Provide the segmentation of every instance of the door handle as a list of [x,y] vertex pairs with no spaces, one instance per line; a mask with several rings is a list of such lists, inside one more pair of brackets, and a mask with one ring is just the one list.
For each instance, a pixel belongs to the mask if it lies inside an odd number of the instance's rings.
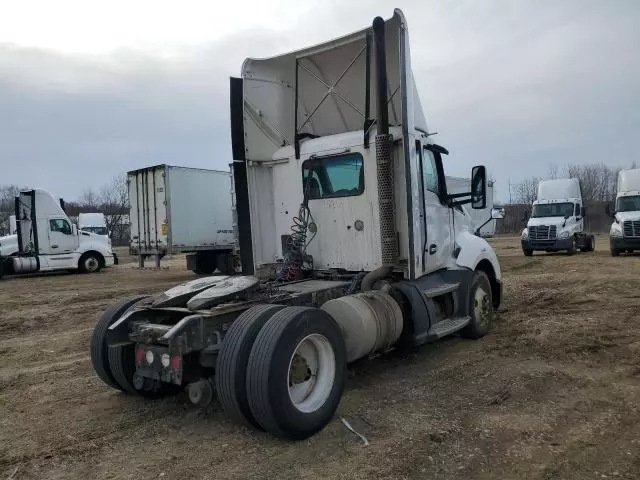
[[437,245],[433,244],[432,243],[429,247],[429,255],[430,253],[432,255],[436,253],[437,249]]
[[56,244],[52,244],[54,245],[51,245],[52,250],[53,249],[57,249],[59,246]]

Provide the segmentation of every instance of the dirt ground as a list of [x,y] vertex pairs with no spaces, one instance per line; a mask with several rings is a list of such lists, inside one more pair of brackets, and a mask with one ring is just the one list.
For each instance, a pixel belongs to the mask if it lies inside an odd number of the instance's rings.
[[[104,385],[93,372],[89,358],[89,340],[96,318],[108,303],[122,296],[158,292],[194,276],[184,269],[184,259],[168,260],[169,270],[137,270],[127,263],[94,275],[60,275],[0,280],[0,479],[124,478],[363,479],[536,479],[640,479],[640,257],[609,257],[607,236],[597,237],[596,252],[574,255],[542,254],[524,258],[517,238],[493,239],[503,267],[505,298],[491,334],[476,342],[455,337],[408,353],[395,353],[351,366],[348,386],[336,417],[324,431],[305,442],[291,443],[243,428],[226,419],[216,404],[203,411],[189,404],[184,394],[155,402],[120,394]],[[368,447],[342,424],[343,417],[370,442]]]

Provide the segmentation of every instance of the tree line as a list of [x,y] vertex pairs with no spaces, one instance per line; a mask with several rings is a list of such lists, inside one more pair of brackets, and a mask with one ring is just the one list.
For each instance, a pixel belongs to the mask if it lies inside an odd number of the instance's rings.
[[[128,222],[129,206],[128,191],[125,174],[115,176],[106,184],[96,190],[90,187],[83,192],[78,199],[69,201],[65,200],[65,213],[72,218],[77,218],[80,213],[104,213],[108,230],[112,232],[112,242],[117,243],[128,240]],[[14,200],[21,190],[29,190],[28,186],[10,185],[0,185],[0,236],[9,234],[9,217],[14,214]]]

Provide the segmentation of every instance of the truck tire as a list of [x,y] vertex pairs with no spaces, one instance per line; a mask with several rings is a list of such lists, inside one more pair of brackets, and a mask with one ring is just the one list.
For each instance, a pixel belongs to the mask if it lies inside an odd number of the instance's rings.
[[567,250],[567,255],[573,255],[577,252],[576,245],[576,241],[575,237],[571,237],[571,243],[568,249]]
[[265,431],[294,440],[305,439],[325,427],[330,421],[338,407],[346,379],[346,351],[345,342],[337,322],[326,312],[317,308],[307,307],[288,307],[277,312],[268,320],[258,335],[252,348],[247,369],[247,393],[251,410],[255,419]]
[[491,286],[488,276],[483,271],[475,270],[470,289],[469,302],[469,314],[471,317],[471,322],[461,330],[461,335],[467,338],[474,339],[478,339],[486,335],[489,330],[494,317],[494,313]]
[[127,311],[131,307],[148,296],[135,296],[135,297],[123,298],[112,304],[106,309],[97,322],[92,335],[90,343],[90,352],[92,364],[96,373],[103,382],[114,389],[124,390],[114,379],[109,362],[108,349],[106,342],[106,333],[109,327]]
[[80,257],[78,264],[78,268],[81,273],[96,273],[100,271],[103,264],[103,260],[100,255],[95,252],[86,252]]
[[255,306],[241,314],[232,324],[224,338],[223,344],[218,356],[215,374],[216,388],[218,398],[225,412],[239,422],[256,427],[261,428],[251,412],[247,395],[246,379],[247,375],[247,367],[253,344],[264,324],[278,311],[285,306],[266,304]]
[[588,246],[586,251],[589,252],[594,252],[595,250],[595,237],[592,235],[591,235],[587,237]]
[[618,257],[620,254],[620,250],[613,248],[610,249],[611,255],[613,257]]
[[523,252],[525,256],[529,257],[533,256],[533,250],[529,249],[523,249]]

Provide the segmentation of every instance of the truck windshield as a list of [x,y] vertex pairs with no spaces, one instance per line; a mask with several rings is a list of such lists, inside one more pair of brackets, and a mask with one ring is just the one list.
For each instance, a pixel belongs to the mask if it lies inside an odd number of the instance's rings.
[[574,208],[574,203],[551,203],[549,204],[539,204],[534,206],[532,213],[532,218],[551,217],[569,217],[573,216]]
[[616,211],[621,212],[640,211],[640,195],[636,195],[630,196],[619,197],[616,202]]
[[80,230],[82,230],[86,231],[100,235],[107,235],[108,231],[106,227],[85,227]]
[[342,155],[309,159],[302,164],[303,188],[309,199],[316,199],[342,197],[359,195],[363,193],[364,187],[363,157],[356,152]]

